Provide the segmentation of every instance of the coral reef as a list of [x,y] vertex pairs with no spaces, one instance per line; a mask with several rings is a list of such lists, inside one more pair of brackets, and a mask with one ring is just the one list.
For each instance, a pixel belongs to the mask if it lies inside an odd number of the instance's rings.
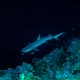
[[80,39],[73,38],[75,39],[71,39],[69,46],[66,49],[66,51],[62,45],[60,48],[56,48],[52,50],[49,54],[44,54],[46,55],[42,57],[44,58],[33,58],[32,62],[34,63],[32,64],[30,64],[26,62],[23,62],[22,65],[18,65],[15,69],[9,68],[6,70],[0,70],[0,80],[80,80],[80,44],[79,46],[80,42]]
[[41,78],[37,76],[34,76],[33,73],[29,72],[30,73],[23,73],[19,75],[19,80],[41,80]]

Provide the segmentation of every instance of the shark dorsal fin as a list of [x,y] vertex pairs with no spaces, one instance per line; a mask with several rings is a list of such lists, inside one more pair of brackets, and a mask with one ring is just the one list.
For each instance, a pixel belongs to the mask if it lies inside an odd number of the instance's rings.
[[39,40],[41,38],[39,33],[37,40]]

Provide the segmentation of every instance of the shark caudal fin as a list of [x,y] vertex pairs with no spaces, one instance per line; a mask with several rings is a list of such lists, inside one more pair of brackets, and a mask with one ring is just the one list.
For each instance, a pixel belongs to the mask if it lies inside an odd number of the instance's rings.
[[54,36],[55,39],[58,40],[59,40],[59,37],[63,35],[64,33],[65,35],[65,32],[61,32],[63,33],[60,33]]

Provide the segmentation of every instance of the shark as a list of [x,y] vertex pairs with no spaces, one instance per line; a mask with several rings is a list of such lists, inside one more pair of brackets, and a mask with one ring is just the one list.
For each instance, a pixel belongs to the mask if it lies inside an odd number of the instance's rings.
[[[40,46],[50,40],[54,39],[59,40],[59,37],[63,35],[65,32],[62,32],[53,36],[50,34],[48,36],[44,37],[41,38],[40,33],[38,36],[37,40],[34,41],[23,48],[21,49],[22,55],[23,55],[33,50],[34,51],[39,51],[38,48]],[[33,52],[32,53],[33,55]]]

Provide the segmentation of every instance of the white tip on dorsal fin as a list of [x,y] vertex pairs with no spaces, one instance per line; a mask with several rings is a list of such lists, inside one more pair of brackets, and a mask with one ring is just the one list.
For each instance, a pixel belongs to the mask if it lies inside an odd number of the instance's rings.
[[53,34],[49,34],[49,37],[53,36],[51,35]]
[[37,40],[41,39],[40,38],[40,35],[39,33]]

